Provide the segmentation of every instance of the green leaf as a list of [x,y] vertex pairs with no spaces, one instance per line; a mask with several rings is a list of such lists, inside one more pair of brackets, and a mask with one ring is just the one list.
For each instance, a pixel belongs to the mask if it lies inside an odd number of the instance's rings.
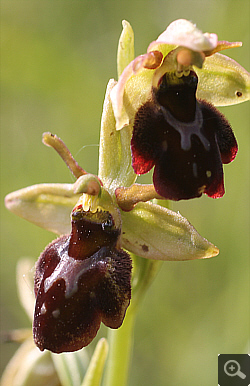
[[81,385],[82,386],[99,386],[102,379],[102,377],[104,366],[106,359],[108,351],[108,344],[106,339],[105,338],[101,338],[98,342],[97,344],[89,365],[87,372]]
[[51,353],[52,359],[62,386],[79,386],[82,381],[87,369],[89,361],[87,351],[84,347],[84,349],[74,352],[58,354]]
[[206,258],[216,256],[219,252],[218,248],[201,236],[189,222],[182,216],[166,208],[148,202],[146,203],[138,203],[132,211],[128,212],[121,211],[123,224],[122,231],[122,246],[133,253],[145,258],[160,260],[179,261]]
[[197,92],[197,97],[208,101],[218,106],[232,105],[246,101],[250,99],[250,73],[245,70],[242,66],[232,59],[222,54],[216,53],[211,56],[206,58],[204,63],[202,69],[195,69],[198,75],[199,80]]
[[80,194],[75,194],[73,188],[74,184],[37,184],[8,194],[5,199],[5,204],[8,209],[17,215],[41,227],[58,234],[65,234],[70,232],[71,228],[71,224],[70,215],[73,208],[80,196]]

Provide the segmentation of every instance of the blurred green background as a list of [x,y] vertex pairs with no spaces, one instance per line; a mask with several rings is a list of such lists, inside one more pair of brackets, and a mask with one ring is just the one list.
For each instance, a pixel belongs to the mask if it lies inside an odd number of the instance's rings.
[[[226,53],[250,70],[249,49],[249,0],[198,0],[194,1],[180,0],[94,0],[90,1],[36,0],[1,0],[1,248],[1,308],[2,330],[29,326],[29,321],[18,300],[15,281],[15,265],[21,256],[36,257],[55,236],[9,213],[4,207],[3,200],[7,193],[29,185],[44,182],[73,182],[72,176],[55,152],[40,143],[43,131],[51,131],[63,139],[82,167],[93,173],[97,173],[97,164],[100,120],[106,84],[111,77],[116,78],[116,52],[122,19],[127,19],[132,24],[135,34],[135,51],[137,55],[145,52],[148,44],[158,36],[170,22],[178,18],[185,18],[195,22],[201,30],[217,33],[220,40],[243,41],[244,47],[230,50]],[[231,123],[239,143],[239,152],[235,162],[225,166],[226,195],[222,199],[214,200],[207,197],[175,204],[174,209],[187,217],[200,233],[220,248],[220,255],[210,260],[186,262],[166,262],[142,302],[136,325],[133,357],[129,385],[177,385],[208,386],[217,384],[217,357],[219,353],[246,353],[249,334],[249,119],[249,103],[221,109]],[[1,344],[1,370],[16,350],[17,344]]]

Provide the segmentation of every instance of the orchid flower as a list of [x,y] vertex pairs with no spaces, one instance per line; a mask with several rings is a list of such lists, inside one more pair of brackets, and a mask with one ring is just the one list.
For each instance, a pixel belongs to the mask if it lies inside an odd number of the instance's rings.
[[222,163],[229,163],[235,158],[238,148],[231,126],[224,116],[211,104],[225,105],[243,102],[249,99],[250,91],[250,74],[233,60],[216,52],[229,48],[242,46],[240,42],[219,41],[216,34],[201,33],[190,21],[181,19],[173,22],[158,38],[149,45],[147,53],[136,58],[130,62],[122,73],[117,84],[112,90],[111,95],[116,121],[117,131],[129,125],[132,133],[131,147],[133,169],[137,175],[146,173],[154,167],[153,181],[156,192],[167,199],[176,200],[198,197],[204,193],[213,198],[223,197],[225,191],[224,187]]
[[[47,349],[56,353],[78,350],[93,341],[102,322],[112,329],[118,329],[122,324],[126,313],[132,315],[143,292],[153,278],[156,265],[159,261],[178,261],[209,258],[219,254],[218,248],[201,236],[185,218],[167,208],[165,198],[175,200],[200,196],[203,192],[215,198],[224,195],[222,164],[233,160],[237,151],[237,144],[229,123],[210,103],[234,104],[249,99],[249,75],[240,65],[216,52],[222,49],[236,47],[242,43],[218,42],[216,34],[203,34],[191,23],[185,20],[177,20],[171,24],[160,37],[149,45],[147,53],[134,59],[133,52],[133,32],[130,24],[124,21],[118,49],[118,82],[111,80],[108,84],[102,113],[99,155],[99,171],[97,176],[88,173],[79,166],[61,139],[50,133],[44,133],[43,142],[57,151],[76,178],[76,182],[72,184],[43,184],[31,186],[9,194],[5,201],[8,209],[33,223],[59,235],[41,254],[36,265],[34,290],[36,299],[33,327],[33,334],[36,345],[42,350]],[[154,185],[140,185],[135,183],[137,175],[148,171],[155,165]],[[219,93],[215,84],[221,84]],[[111,358],[117,358],[113,351]]]

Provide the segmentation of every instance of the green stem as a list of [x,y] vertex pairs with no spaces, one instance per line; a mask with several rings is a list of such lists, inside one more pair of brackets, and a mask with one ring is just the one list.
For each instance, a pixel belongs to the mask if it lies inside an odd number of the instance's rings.
[[104,379],[103,386],[126,386],[127,382],[129,368],[130,364],[131,352],[133,344],[133,335],[135,318],[135,314],[134,310],[129,307],[126,314],[123,324],[119,329],[109,329],[108,334],[109,352],[106,367],[105,375]]
[[[140,257],[133,254],[131,254],[133,261],[134,271],[132,281],[132,300],[130,305],[127,310],[125,318],[122,325],[119,329],[108,329],[108,338],[109,350],[104,377],[103,382],[103,386],[126,386],[128,377],[128,373],[131,360],[131,355],[133,346],[135,318],[141,301],[145,293],[157,274],[162,264],[161,261],[146,259]],[[161,204],[167,207],[169,206],[169,202],[160,200]]]

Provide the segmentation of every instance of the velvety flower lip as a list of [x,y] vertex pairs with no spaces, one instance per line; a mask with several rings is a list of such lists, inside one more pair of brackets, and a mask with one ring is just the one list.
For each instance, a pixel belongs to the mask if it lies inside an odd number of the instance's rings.
[[177,200],[199,197],[204,193],[211,197],[216,198],[223,196],[224,190],[222,163],[229,163],[234,159],[237,153],[237,143],[231,128],[225,117],[209,103],[196,99],[196,93],[198,77],[192,70],[189,75],[179,78],[173,73],[165,75],[159,88],[154,90],[152,100],[144,104],[138,111],[135,117],[133,134],[131,142],[133,168],[137,174],[147,173],[154,166],[153,182],[157,193],[168,199]]
[[90,343],[96,335],[102,321],[109,328],[117,328],[121,326],[131,297],[131,260],[128,254],[116,245],[121,231],[115,227],[114,220],[111,214],[107,211],[85,212],[79,204],[72,212],[72,230],[70,235],[64,235],[52,242],[41,255],[36,265],[35,283],[34,288],[36,299],[33,328],[34,341],[41,350],[47,349],[56,353],[79,350]]

